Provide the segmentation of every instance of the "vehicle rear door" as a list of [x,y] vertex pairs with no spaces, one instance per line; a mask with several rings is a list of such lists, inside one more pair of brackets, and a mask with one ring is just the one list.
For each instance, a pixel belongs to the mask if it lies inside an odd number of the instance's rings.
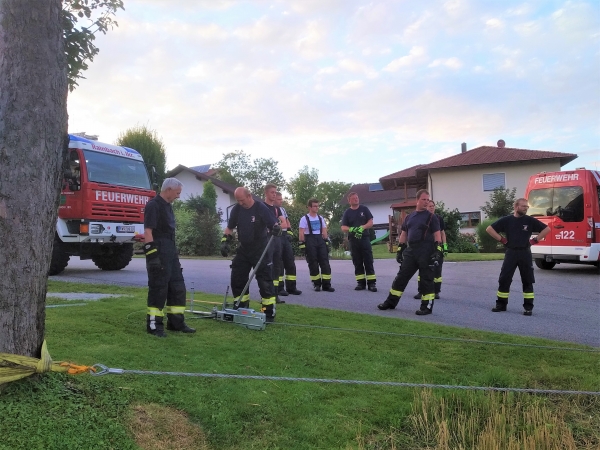
[[554,219],[551,225],[552,243],[552,255],[567,254],[575,255],[581,253],[581,248],[578,250],[574,247],[581,247],[585,246],[587,241],[587,233],[589,226],[585,218],[584,209],[584,183],[579,183],[575,181],[559,182],[554,183],[553,193],[552,210],[551,212]]

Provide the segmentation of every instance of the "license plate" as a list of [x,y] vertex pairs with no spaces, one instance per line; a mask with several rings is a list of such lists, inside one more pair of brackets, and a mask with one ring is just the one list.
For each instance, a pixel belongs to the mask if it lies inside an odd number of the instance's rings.
[[135,226],[117,226],[116,229],[117,233],[134,233],[135,231]]

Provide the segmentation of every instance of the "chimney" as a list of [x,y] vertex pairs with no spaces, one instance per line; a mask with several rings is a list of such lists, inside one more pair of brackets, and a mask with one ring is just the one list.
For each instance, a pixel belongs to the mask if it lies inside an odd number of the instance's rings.
[[467,150],[467,144],[463,142],[461,145],[461,153],[465,153]]

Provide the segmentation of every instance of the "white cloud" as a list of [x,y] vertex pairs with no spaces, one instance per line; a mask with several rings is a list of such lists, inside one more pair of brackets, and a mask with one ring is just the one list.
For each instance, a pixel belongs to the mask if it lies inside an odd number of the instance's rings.
[[504,23],[502,20],[495,18],[491,19],[489,19],[485,21],[486,29],[491,31],[495,31],[502,30],[504,27]]
[[383,70],[386,71],[394,72],[404,68],[409,68],[421,64],[426,61],[425,48],[418,46],[413,46],[410,51],[408,55],[398,58],[390,62]]
[[463,64],[459,59],[455,57],[450,57],[452,58],[441,58],[435,59],[431,64],[430,62],[429,67],[433,67],[442,66],[452,69],[456,70],[460,69],[463,65]]

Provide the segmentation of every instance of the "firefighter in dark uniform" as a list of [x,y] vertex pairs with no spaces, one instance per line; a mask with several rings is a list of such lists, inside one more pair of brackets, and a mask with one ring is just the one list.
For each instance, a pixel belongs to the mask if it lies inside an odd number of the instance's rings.
[[297,273],[294,252],[291,242],[295,239],[287,213],[282,206],[283,198],[281,193],[277,191],[277,195],[275,205],[279,207],[283,216],[282,227],[282,259],[283,269],[285,272],[285,277],[280,275],[279,291],[279,295],[286,296],[289,294],[294,295],[299,295],[303,292],[297,289]]
[[158,337],[165,337],[163,319],[165,311],[167,316],[166,330],[188,333],[194,333],[195,329],[188,327],[184,320],[184,313],[186,305],[186,289],[175,243],[175,217],[171,204],[180,196],[182,189],[182,183],[174,178],[168,178],[163,181],[160,193],[146,204],[144,215],[144,250],[148,275],[147,322],[147,332]]
[[[272,278],[275,289],[276,303],[286,303],[279,298],[279,287],[283,272],[282,253],[282,249],[284,237],[280,236],[275,236],[271,245],[272,253]],[[277,187],[273,184],[267,184],[264,189],[264,193],[265,199],[264,203],[279,221],[280,226],[284,219],[279,207],[275,205],[276,199]]]
[[350,192],[347,197],[350,207],[343,214],[341,225],[341,230],[348,233],[348,237],[352,259],[355,270],[355,275],[357,283],[355,290],[363,290],[367,288],[372,292],[377,292],[376,283],[376,277],[374,269],[372,248],[371,246],[369,229],[373,227],[373,217],[369,209],[365,206],[359,204],[359,199],[358,194],[354,192]]
[[[532,256],[530,246],[536,244],[550,232],[550,228],[539,220],[527,215],[528,205],[527,199],[521,198],[514,202],[514,214],[502,217],[486,228],[487,233],[507,247],[500,274],[496,305],[491,311],[498,312],[506,311],[510,288],[515,270],[519,268],[522,284],[524,300],[523,306],[524,310],[523,314],[530,317],[532,313],[534,296],[533,285],[535,281],[534,277]],[[531,237],[532,233],[540,233],[535,237]],[[505,236],[498,234],[503,232]]]
[[331,244],[328,238],[326,225],[323,217],[318,214],[319,203],[317,199],[311,198],[307,204],[309,213],[301,218],[299,225],[299,249],[305,253],[307,264],[308,262],[309,274],[315,291],[321,291],[334,292],[335,290],[331,285],[331,268],[329,262],[328,256]]
[[[221,254],[226,257],[230,251],[229,245],[233,238],[232,231],[237,228],[239,245],[231,266],[231,283],[232,293],[235,298],[239,298],[248,280],[251,269],[255,268],[268,242],[268,231],[270,230],[274,235],[281,234],[281,229],[274,215],[264,203],[254,200],[250,191],[244,187],[239,187],[235,190],[234,195],[238,204],[233,207],[222,239]],[[275,307],[276,299],[271,270],[272,258],[272,252],[270,248],[255,273],[261,299],[261,311],[265,313],[267,322],[273,322],[276,311]],[[239,308],[249,308],[249,293],[246,292],[240,300]]]
[[418,270],[420,274],[423,292],[420,309],[416,311],[416,315],[426,315],[432,313],[434,296],[433,268],[438,264],[442,257],[442,249],[439,222],[436,215],[426,210],[429,203],[429,193],[425,190],[418,190],[416,197],[417,202],[416,210],[407,217],[402,225],[399,240],[399,247],[396,258],[401,265],[399,271],[394,280],[388,296],[384,302],[378,305],[379,310],[395,309],[404,291],[410,280]]
[[[434,285],[435,289],[434,298],[439,300],[440,296],[439,295],[441,291],[442,277],[442,272],[443,258],[439,261],[439,265],[434,267]],[[436,213],[436,215],[440,223],[440,231],[443,253],[443,257],[447,256],[448,250],[446,235],[445,230],[445,223],[442,216]],[[422,295],[421,292],[422,292],[420,284],[420,274],[418,277],[418,293],[413,297],[416,299],[421,299]],[[430,202],[427,208],[430,213],[435,213],[435,202],[430,199]]]

